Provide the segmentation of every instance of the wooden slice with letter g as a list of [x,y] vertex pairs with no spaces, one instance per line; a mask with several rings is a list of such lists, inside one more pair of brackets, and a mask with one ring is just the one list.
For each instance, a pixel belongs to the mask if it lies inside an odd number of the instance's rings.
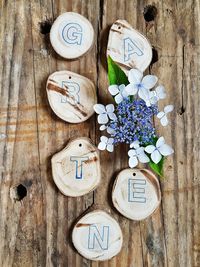
[[67,12],[62,14],[56,19],[51,28],[50,35],[50,40],[53,47],[56,52],[61,56],[67,59],[74,59],[79,57],[86,53],[91,47],[93,43],[94,39],[94,31],[92,26],[90,22],[86,18],[81,15],[77,13],[71,12]]
[[161,196],[160,187],[157,177],[150,171],[146,169],[125,169],[119,173],[115,181],[113,188],[112,194],[112,198],[113,204],[118,211],[123,215],[128,218],[134,220],[142,220],[146,218],[152,214],[156,210],[159,205],[161,200]]
[[64,195],[69,196],[76,197],[84,195],[92,191],[97,187],[99,183],[101,178],[100,165],[99,155],[97,150],[95,146],[91,143],[90,139],[82,137],[84,138],[76,138],[69,141],[67,145],[64,149],[53,156],[51,161],[52,163],[52,170],[53,178],[55,183],[59,189]]
[[100,261],[109,260],[120,252],[122,246],[123,240],[122,232],[118,222],[107,213],[101,210],[96,210],[91,212],[90,212],[83,216],[76,224],[73,229],[72,236],[72,240],[75,247],[80,254],[84,257],[88,259],[96,261]]
[[97,99],[95,87],[92,81],[85,77],[70,71],[58,71],[50,75],[47,81],[46,89],[49,102],[52,109],[56,114],[57,116],[66,121],[72,123],[79,123],[84,121],[88,119],[94,112],[93,105],[97,103]]
[[139,32],[132,28],[132,27],[127,21],[123,20],[117,20],[112,26],[109,33],[109,38],[107,48],[107,53],[127,74],[127,71],[133,68],[136,68],[143,72],[147,68],[151,62],[152,58],[152,48],[148,40]]

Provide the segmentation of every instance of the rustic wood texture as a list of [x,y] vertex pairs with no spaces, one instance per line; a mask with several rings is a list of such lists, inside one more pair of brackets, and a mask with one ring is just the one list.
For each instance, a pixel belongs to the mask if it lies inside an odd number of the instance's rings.
[[[183,1],[179,0],[156,0],[152,1],[134,0],[55,0],[0,0],[0,52],[1,56],[0,73],[0,171],[1,175],[0,186],[0,267],[41,267],[45,266],[92,267],[138,267],[143,266],[200,267],[200,216],[199,212],[200,194],[200,144],[199,139],[200,89],[200,2],[196,0]],[[48,76],[54,71],[67,69],[84,75],[93,81],[97,86],[99,102],[107,103],[111,101],[107,88],[106,60],[105,56],[109,26],[118,19],[126,19],[132,26],[146,35],[154,47],[154,62],[147,72],[155,73],[166,87],[168,96],[163,103],[173,103],[176,109],[171,116],[171,125],[165,131],[159,127],[159,131],[165,135],[168,142],[172,144],[175,151],[174,156],[167,159],[165,163],[165,180],[161,180],[162,202],[160,207],[153,216],[141,222],[133,222],[123,217],[114,210],[111,201],[111,191],[114,178],[121,169],[128,166],[125,146],[118,147],[114,154],[101,151],[102,176],[103,182],[95,192],[75,199],[66,197],[59,192],[52,179],[50,161],[53,154],[64,148],[70,137],[87,136],[97,143],[100,135],[94,116],[82,124],[74,125],[63,122],[54,114],[48,104],[45,87]],[[92,262],[81,257],[72,246],[71,237],[72,226],[79,215],[88,208],[95,205],[111,213],[119,222],[123,232],[124,242],[121,253],[110,261],[102,262]],[[62,13],[68,11],[74,11],[86,16],[93,25],[95,33],[95,45],[87,55],[75,61],[65,61],[54,52],[49,42],[48,23]],[[155,8],[147,8],[151,3]],[[20,183],[24,186],[17,187]],[[23,200],[18,200],[24,195]],[[145,20],[143,15],[145,9]]]

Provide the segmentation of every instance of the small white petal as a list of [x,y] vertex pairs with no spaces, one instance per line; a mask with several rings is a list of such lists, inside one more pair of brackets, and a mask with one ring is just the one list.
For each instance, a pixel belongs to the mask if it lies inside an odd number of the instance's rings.
[[113,152],[114,148],[115,147],[111,144],[108,144],[106,148],[108,150],[106,151]]
[[112,128],[111,127],[107,127],[107,133],[110,134],[114,134],[115,132],[116,131]]
[[95,111],[97,114],[101,114],[106,112],[105,107],[104,105],[100,104],[95,104],[93,107]]
[[143,76],[143,73],[140,71],[136,69],[131,69],[128,74],[128,79],[130,83],[136,84],[140,83]]
[[149,157],[144,153],[143,153],[139,155],[138,154],[138,158],[141,163],[146,163],[150,161]]
[[157,86],[155,90],[156,94],[159,99],[164,99],[166,96],[166,94],[164,86],[160,85],[158,86]]
[[114,140],[114,138],[109,138],[107,144],[113,144]]
[[109,121],[108,118],[107,114],[105,113],[106,114],[102,114],[98,115],[98,118],[97,119],[99,124],[105,124]]
[[153,151],[157,148],[153,145],[149,145],[145,147],[145,151],[150,154],[154,152]]
[[144,100],[144,101],[149,99],[149,90],[145,88],[140,88],[138,92],[139,97]]
[[106,148],[106,143],[102,142],[100,142],[98,146],[98,149],[101,150],[105,150]]
[[119,93],[119,89],[118,85],[110,85],[108,88],[109,91],[111,95],[115,95]]
[[132,156],[134,157],[130,157],[129,160],[129,167],[131,168],[135,168],[133,167],[137,166],[138,162],[138,160],[136,156]]
[[100,138],[101,142],[107,143],[108,139],[109,138],[105,136],[101,136]]
[[131,157],[136,156],[136,150],[134,149],[130,149],[128,152],[128,156]]
[[102,131],[106,129],[107,128],[106,125],[101,125],[99,129],[101,130],[99,131]]
[[126,86],[124,84],[120,84],[122,85],[119,85],[119,90],[120,92],[124,91],[124,90]]
[[164,144],[158,148],[159,152],[164,156],[166,156],[170,155],[174,153],[174,151],[169,145],[165,144]]
[[116,95],[115,98],[115,102],[118,104],[122,102],[123,101],[123,97],[120,93]]
[[138,147],[136,150],[136,154],[139,155],[143,153],[144,153],[144,147]]
[[173,111],[174,107],[173,105],[168,105],[164,107],[164,111],[165,113],[169,113],[169,112]]
[[164,115],[165,117],[165,113],[162,111],[158,113],[157,116],[160,120]]
[[151,154],[151,158],[153,162],[157,164],[161,159],[162,157],[159,151],[157,150],[156,150]]
[[164,144],[165,144],[165,140],[163,136],[162,136],[157,140],[156,145],[157,149],[158,148]]
[[114,114],[116,113],[111,113],[113,112],[109,113],[108,114],[108,115],[111,120],[116,121],[117,119],[116,115]]
[[166,115],[164,115],[161,119],[160,121],[162,125],[163,126],[167,126],[168,124],[168,119]]
[[106,105],[106,110],[109,114],[110,113],[114,112],[114,105],[113,104],[110,104]]
[[158,80],[158,78],[154,75],[146,75],[142,80],[142,84],[145,88],[150,89],[154,87]]
[[139,141],[137,140],[135,141],[130,144],[130,148],[135,148],[135,149],[139,148]]
[[138,89],[136,85],[132,84],[128,84],[126,87],[126,89],[125,89],[128,95],[135,95],[138,91]]

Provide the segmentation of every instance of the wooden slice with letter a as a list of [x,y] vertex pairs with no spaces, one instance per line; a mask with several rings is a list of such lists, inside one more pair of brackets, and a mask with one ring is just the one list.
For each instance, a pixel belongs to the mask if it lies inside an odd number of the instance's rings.
[[152,48],[148,40],[139,32],[132,28],[132,27],[127,21],[123,20],[117,20],[112,26],[109,33],[109,37],[107,49],[107,53],[127,74],[127,71],[133,68],[136,68],[143,72],[147,68],[151,62],[152,58]]
[[113,218],[107,213],[101,210],[94,210],[96,211],[90,212],[82,217],[76,224],[73,229],[72,236],[72,240],[75,247],[80,254],[84,257],[88,259],[96,261],[100,261],[109,260],[120,252],[122,245],[123,240],[122,233],[121,229],[117,221]]
[[97,187],[99,183],[101,178],[100,165],[99,155],[97,150],[95,146],[91,143],[90,139],[82,137],[84,138],[76,138],[69,141],[67,145],[64,149],[53,156],[51,161],[52,163],[52,170],[53,178],[55,183],[59,189],[64,195],[69,196],[75,197],[84,195],[92,191]]
[[82,122],[86,120],[94,113],[93,106],[97,101],[97,99],[95,87],[92,81],[85,77],[70,71],[58,71],[50,75],[47,81],[46,88],[49,102],[52,109],[58,117],[68,122],[73,123],[78,123]]
[[150,171],[146,169],[125,169],[119,173],[116,179],[113,187],[112,196],[112,200],[115,207],[121,214],[130,219],[135,220],[142,220],[146,218],[152,214],[156,210],[160,203],[161,199],[161,195],[159,182],[156,176]]

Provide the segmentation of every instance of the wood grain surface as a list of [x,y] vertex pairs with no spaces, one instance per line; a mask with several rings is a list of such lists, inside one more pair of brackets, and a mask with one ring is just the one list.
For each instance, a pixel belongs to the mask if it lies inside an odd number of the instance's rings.
[[[1,58],[0,71],[0,195],[0,267],[7,267],[59,267],[146,267],[150,266],[161,267],[200,267],[200,214],[199,210],[200,198],[200,141],[199,137],[200,119],[200,0],[156,0],[152,1],[130,0],[0,0],[0,54]],[[147,72],[155,73],[166,87],[169,96],[163,102],[174,104],[176,110],[171,116],[171,124],[166,130],[158,126],[160,133],[165,135],[167,142],[171,143],[175,151],[175,155],[166,160],[164,169],[165,179],[160,181],[162,190],[162,204],[153,216],[141,222],[132,222],[118,214],[111,204],[111,189],[115,177],[120,170],[128,166],[126,146],[119,146],[113,154],[101,151],[102,177],[103,181],[95,192],[75,199],[66,197],[59,192],[52,179],[50,160],[53,154],[64,148],[70,137],[88,136],[97,144],[100,135],[95,115],[82,124],[74,125],[66,123],[56,117],[48,104],[45,87],[48,76],[54,71],[67,69],[84,75],[95,83],[100,103],[107,103],[111,101],[107,88],[106,59],[105,55],[109,28],[116,19],[125,19],[135,28],[146,35],[154,47],[154,59]],[[73,248],[71,240],[71,230],[78,216],[91,207],[98,207],[110,212],[119,222],[123,232],[124,242],[121,253],[111,260],[99,263],[83,259]],[[50,24],[58,15],[67,11],[79,12],[90,20],[95,30],[95,46],[86,56],[74,61],[67,61],[58,56],[53,50],[49,41]]]

